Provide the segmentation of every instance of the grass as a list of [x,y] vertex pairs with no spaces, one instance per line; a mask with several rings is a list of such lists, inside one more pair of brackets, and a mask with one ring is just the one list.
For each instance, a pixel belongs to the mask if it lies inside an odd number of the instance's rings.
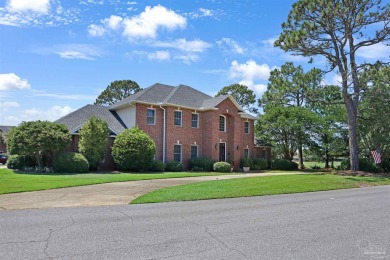
[[14,193],[21,192],[43,190],[78,186],[96,184],[115,182],[146,180],[155,179],[178,178],[187,177],[202,176],[221,175],[220,173],[210,172],[183,172],[149,173],[142,174],[124,173],[101,173],[79,174],[66,174],[56,175],[52,174],[46,175],[42,174],[18,173],[8,169],[0,169],[0,194]]
[[312,174],[310,175],[295,175],[275,176],[259,177],[213,181],[189,184],[165,188],[151,192],[139,197],[130,203],[132,204],[151,203],[175,201],[185,201],[215,199],[242,197],[269,195],[309,192],[330,190],[354,188],[361,187],[379,185],[386,185],[390,184],[390,178],[380,177],[362,177],[342,176],[326,174]]

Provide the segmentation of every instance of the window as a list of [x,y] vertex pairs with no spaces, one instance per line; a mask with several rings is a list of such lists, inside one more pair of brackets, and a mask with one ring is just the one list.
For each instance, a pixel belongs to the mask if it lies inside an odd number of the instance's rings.
[[191,158],[197,158],[198,156],[198,146],[194,145],[192,145],[191,148]]
[[174,161],[179,162],[181,162],[182,156],[181,157],[182,153],[182,146],[180,145],[174,145]]
[[225,132],[226,130],[226,119],[225,117],[221,115],[220,118],[219,125],[219,129],[221,132]]
[[180,111],[174,111],[174,125],[177,126],[182,126],[182,112]]
[[152,125],[156,124],[155,123],[155,109],[149,109],[148,107],[147,112],[147,124]]
[[198,120],[199,114],[195,113],[192,113],[191,126],[191,127],[196,128],[198,128],[199,127],[198,122]]
[[244,132],[245,134],[249,134],[250,130],[250,123],[248,122],[244,122]]
[[249,150],[250,149],[246,148],[244,150],[244,156],[245,158],[249,158]]

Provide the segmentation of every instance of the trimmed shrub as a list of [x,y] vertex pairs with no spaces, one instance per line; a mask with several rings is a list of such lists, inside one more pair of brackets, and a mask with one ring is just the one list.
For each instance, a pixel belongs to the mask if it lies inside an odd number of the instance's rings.
[[165,164],[165,171],[168,172],[179,172],[183,171],[183,167],[181,163],[174,161],[170,161]]
[[133,128],[127,129],[117,136],[114,142],[112,150],[112,155],[115,162],[120,170],[129,171],[144,171],[148,170],[150,164],[153,162],[155,154],[155,144],[152,138],[147,134],[141,130],[137,127]]
[[87,159],[89,164],[90,170],[97,170],[101,162],[103,161],[105,152],[107,148],[109,130],[106,122],[104,119],[100,119],[93,115],[82,127],[80,131],[80,140],[78,146],[80,152]]
[[[382,169],[374,164],[374,163],[371,159],[365,158],[359,158],[359,170],[362,171],[374,173],[378,173],[382,172]],[[340,170],[350,170],[350,163],[349,159],[347,159],[342,161],[339,167]]]
[[79,153],[68,152],[65,152],[61,153],[54,159],[53,164],[53,168],[54,172],[61,173],[87,173],[89,169],[89,165],[87,160],[83,155]]
[[298,164],[294,162],[288,161],[290,160],[280,159],[275,159],[271,164],[271,169],[280,170],[297,170],[298,168]]
[[384,160],[383,158],[382,164],[382,168],[384,172],[389,173],[390,173],[390,158],[385,158]]
[[36,166],[33,159],[29,156],[17,155],[10,155],[7,161],[7,168],[12,169],[21,169],[21,170],[28,167],[32,167]]
[[165,166],[164,162],[158,160],[154,160],[149,166],[148,170],[154,172],[163,172],[165,167]]
[[206,158],[199,157],[197,158],[193,158],[189,160],[189,168],[194,171],[213,171],[213,169],[214,161],[210,159]]
[[268,168],[268,162],[266,160],[258,158],[254,158],[253,161],[253,170],[264,170]]
[[231,171],[231,165],[229,163],[225,162],[215,162],[213,166],[213,170],[217,172],[226,173]]
[[241,158],[240,161],[240,166],[241,168],[246,167],[250,167],[252,170],[254,166],[253,161],[252,159],[248,158]]

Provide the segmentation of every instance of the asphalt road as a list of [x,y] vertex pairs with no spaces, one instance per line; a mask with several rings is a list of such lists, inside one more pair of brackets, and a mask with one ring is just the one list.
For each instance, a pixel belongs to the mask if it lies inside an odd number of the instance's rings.
[[390,259],[390,186],[299,194],[204,201],[139,205],[67,208],[29,210],[12,210],[0,212],[0,260],[13,259],[377,259]]

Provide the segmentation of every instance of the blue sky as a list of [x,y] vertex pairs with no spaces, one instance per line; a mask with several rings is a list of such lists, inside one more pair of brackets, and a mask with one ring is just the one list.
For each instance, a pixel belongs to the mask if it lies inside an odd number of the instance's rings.
[[[285,21],[294,1],[288,0],[250,1],[209,0],[195,1],[180,0],[172,1],[66,0],[0,0],[0,125],[16,125],[22,121],[33,120],[54,120],[70,112],[94,101],[101,91],[114,80],[130,79],[136,81],[143,89],[157,82],[175,86],[181,84],[188,85],[213,96],[224,86],[239,82],[248,86],[260,97],[266,88],[269,72],[288,61],[303,65],[305,69],[325,66],[324,60],[318,58],[314,64],[307,64],[307,60],[301,57],[292,56],[272,46],[281,31],[281,24]],[[360,51],[360,58],[369,61],[389,59],[390,47],[380,44]],[[331,73],[326,78],[327,83],[337,83],[338,75]]]

